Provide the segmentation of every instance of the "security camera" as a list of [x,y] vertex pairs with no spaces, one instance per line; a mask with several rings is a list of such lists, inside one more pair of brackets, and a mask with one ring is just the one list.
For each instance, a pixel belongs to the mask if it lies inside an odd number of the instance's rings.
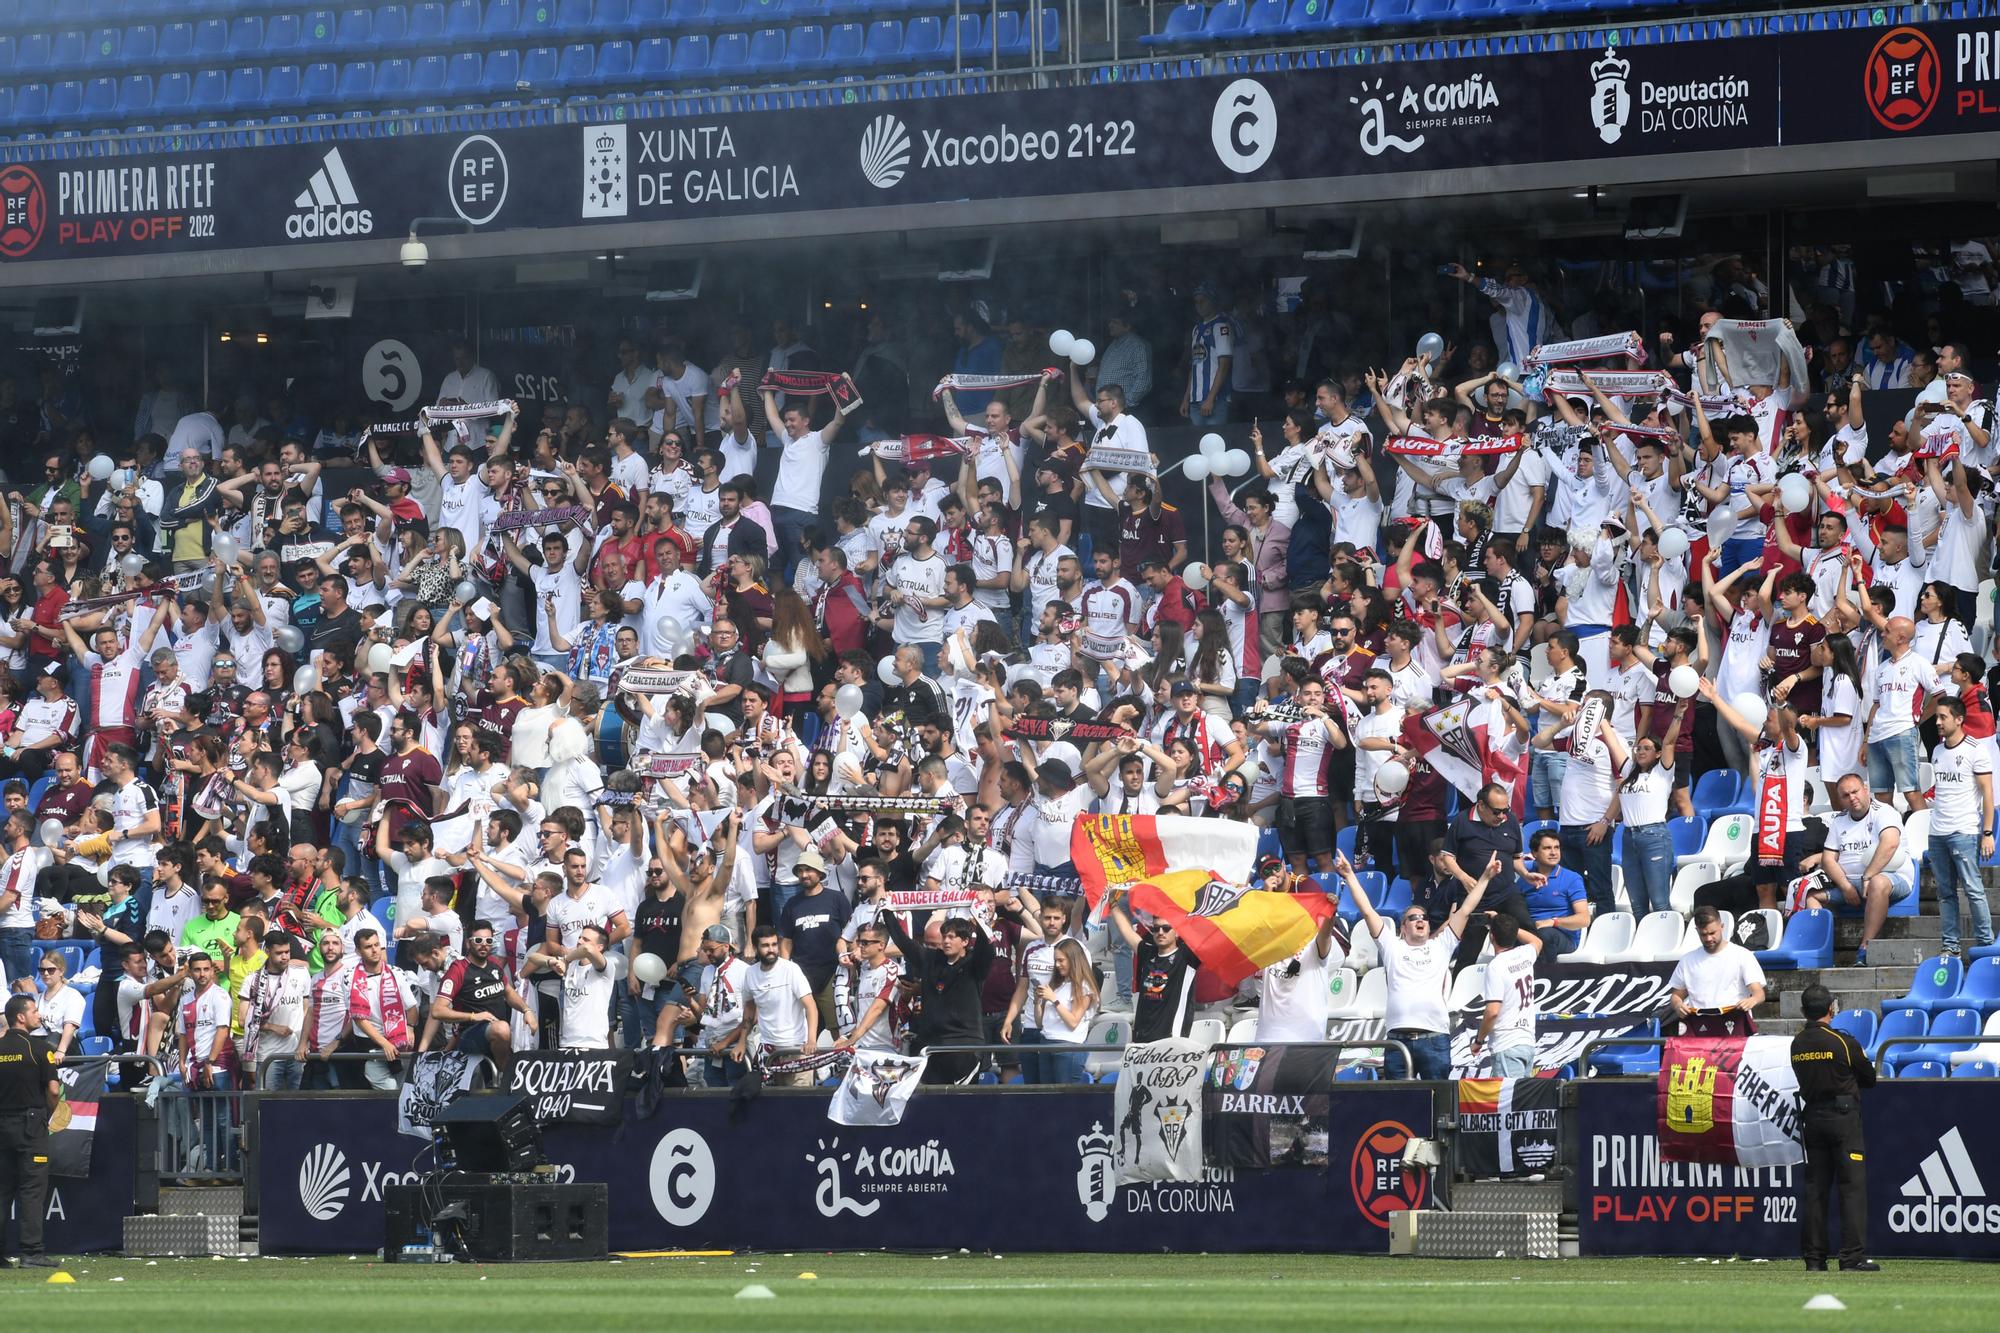
[[429,258],[427,245],[416,237],[414,230],[402,245],[400,252],[401,263],[405,268],[414,270],[421,269],[427,265]]

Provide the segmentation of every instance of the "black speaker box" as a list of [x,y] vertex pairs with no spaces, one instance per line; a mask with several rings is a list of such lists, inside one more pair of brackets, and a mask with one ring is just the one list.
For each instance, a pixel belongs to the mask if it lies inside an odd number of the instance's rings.
[[399,1262],[403,1246],[418,1242],[423,1231],[430,1230],[433,1208],[463,1203],[467,1216],[457,1225],[472,1259],[481,1262],[569,1261],[602,1260],[608,1256],[608,1187],[602,1183],[534,1184],[450,1176],[437,1186],[395,1185],[384,1187],[385,1230],[384,1261]]
[[456,1165],[461,1171],[480,1172],[526,1171],[543,1162],[540,1129],[531,1112],[529,1100],[525,1095],[494,1092],[459,1096],[434,1115],[433,1125],[443,1130]]

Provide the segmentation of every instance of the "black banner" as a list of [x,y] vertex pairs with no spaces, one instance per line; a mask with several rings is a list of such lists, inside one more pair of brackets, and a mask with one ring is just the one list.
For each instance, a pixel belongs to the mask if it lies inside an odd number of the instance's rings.
[[1552,1078],[1458,1080],[1455,1158],[1458,1169],[1478,1178],[1519,1177],[1546,1173],[1556,1161],[1559,1150],[1562,1083]]
[[108,1062],[102,1059],[82,1059],[67,1062],[56,1070],[61,1097],[49,1124],[51,1135],[49,1143],[50,1174],[57,1177],[88,1178],[91,1174],[95,1132],[105,1091]]
[[539,1120],[584,1123],[615,1123],[619,1118],[631,1062],[631,1052],[619,1050],[569,1050],[517,1053],[507,1075],[506,1091],[529,1096],[532,1114]]
[[1219,1050],[1214,1054],[1204,1092],[1205,1156],[1209,1165],[1251,1169],[1274,1168],[1323,1168],[1327,1165],[1329,1112],[1336,1056],[1332,1049],[1275,1045],[1267,1047],[1249,1046]]

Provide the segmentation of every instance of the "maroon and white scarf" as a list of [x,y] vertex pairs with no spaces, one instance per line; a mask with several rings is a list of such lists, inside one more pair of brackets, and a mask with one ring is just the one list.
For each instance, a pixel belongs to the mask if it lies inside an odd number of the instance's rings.
[[[353,1021],[374,1020],[384,1038],[399,1050],[407,1050],[411,1044],[400,986],[393,967],[385,963],[380,972],[371,977],[362,966],[355,969],[350,1000],[350,1013]],[[369,986],[372,981],[380,1008],[379,1016],[369,997]]]
[[1672,376],[1663,371],[1611,371],[1591,373],[1588,385],[1580,372],[1556,371],[1549,374],[1543,396],[1546,402],[1551,396],[1590,397],[1592,384],[1608,397],[1655,397],[1676,393],[1677,387]]
[[944,376],[933,390],[932,398],[936,402],[946,391],[969,391],[980,392],[1038,385],[1045,381],[1054,382],[1062,379],[1062,371],[1052,366],[1038,372],[1010,374],[973,374],[955,373]]
[[872,455],[883,460],[908,464],[964,456],[974,451],[975,446],[971,437],[951,437],[933,434],[913,434],[895,438],[886,438],[864,446],[860,451],[862,456]]
[[1460,453],[1467,455],[1492,456],[1507,456],[1519,451],[1525,445],[1525,436],[1519,432],[1500,436],[1475,436],[1464,439]]
[[830,396],[838,412],[844,417],[860,407],[863,401],[851,377],[842,372],[777,370],[771,369],[765,372],[759,388],[799,397]]
[[1634,365],[1643,364],[1647,355],[1644,338],[1635,331],[1539,345],[1530,350],[1524,369],[1581,364],[1622,358]]
[[980,904],[981,899],[978,891],[942,889],[937,891],[889,891],[883,897],[893,911],[902,912],[970,907]]

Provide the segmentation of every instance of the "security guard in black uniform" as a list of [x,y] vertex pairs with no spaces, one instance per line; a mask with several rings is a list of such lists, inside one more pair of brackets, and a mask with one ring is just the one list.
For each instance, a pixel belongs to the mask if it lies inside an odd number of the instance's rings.
[[49,1120],[60,1096],[49,1047],[32,1032],[41,1025],[37,999],[31,994],[12,995],[5,1003],[5,1030],[0,1032],[0,1221],[12,1211],[18,1215],[22,1256],[6,1260],[9,1266],[57,1267],[56,1262],[42,1253],[49,1173]]
[[1866,1258],[1866,1173],[1858,1089],[1875,1086],[1876,1070],[1855,1039],[1829,1025],[1835,1002],[1829,989],[1816,983],[1806,988],[1801,997],[1806,1026],[1793,1039],[1790,1056],[1803,1103],[1802,1137],[1806,1155],[1805,1197],[1800,1208],[1803,1258],[1808,1271],[1826,1271],[1828,1252],[1829,1191],[1838,1177],[1842,1208],[1841,1271],[1879,1271],[1879,1265]]

